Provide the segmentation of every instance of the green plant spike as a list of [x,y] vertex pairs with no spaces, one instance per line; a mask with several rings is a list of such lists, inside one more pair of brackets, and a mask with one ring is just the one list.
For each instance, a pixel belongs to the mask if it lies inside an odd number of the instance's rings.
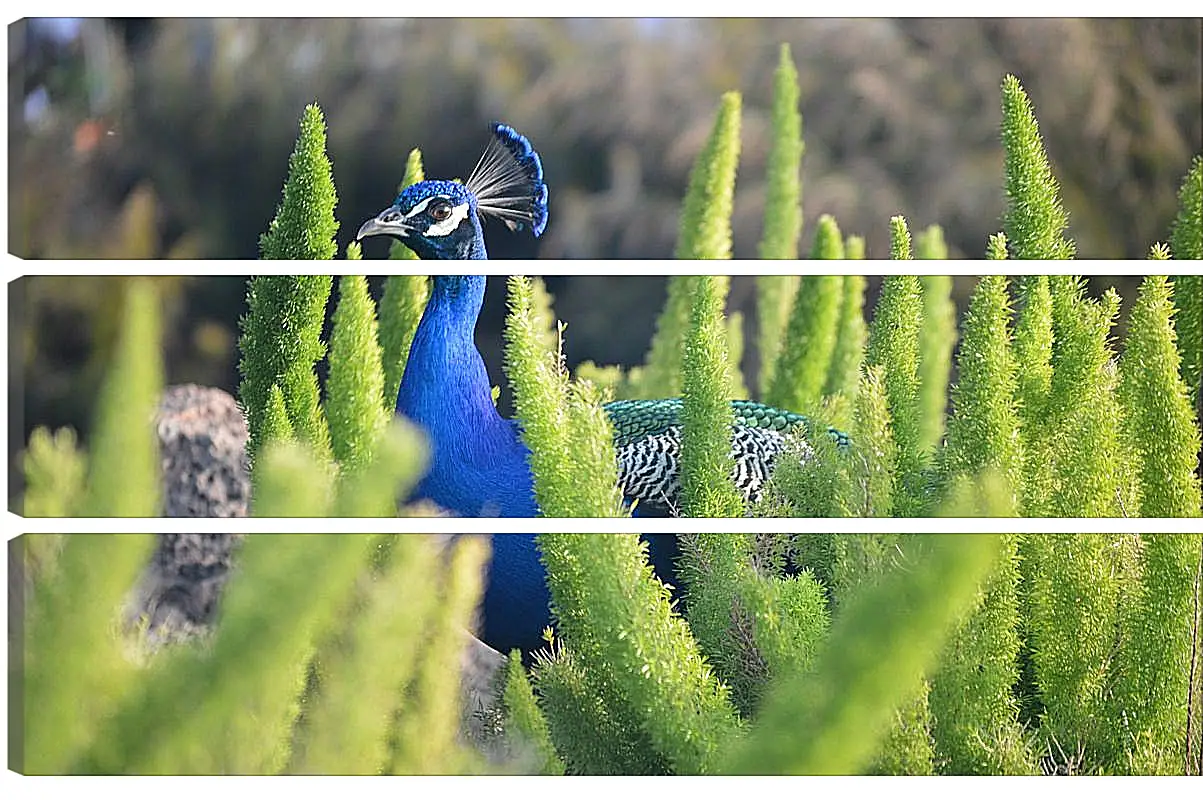
[[865,257],[865,241],[863,237],[854,235],[849,235],[845,241],[845,260],[863,260]]
[[766,396],[773,380],[775,366],[783,343],[785,331],[801,276],[760,275],[756,277],[759,369],[759,385],[761,397]]
[[747,535],[711,534],[680,534],[679,576],[685,586],[687,622],[701,653],[713,667],[718,678],[732,688],[732,701],[741,712],[748,714],[752,706],[751,687],[766,676],[747,676],[748,665],[764,663],[756,649],[751,630],[753,622],[739,596],[739,588],[751,569],[752,541]]
[[531,310],[542,348],[547,351],[558,351],[561,347],[559,339],[560,332],[553,309],[554,298],[548,291],[542,278],[535,276],[530,278],[531,296]]
[[731,444],[734,416],[730,400],[725,334],[722,312],[730,280],[724,276],[697,276],[694,280],[691,326],[686,336],[683,358],[681,477],[683,511],[689,517],[735,517],[744,515],[744,503],[734,483]]
[[111,366],[100,391],[88,462],[87,492],[82,507],[83,515],[99,517],[149,517],[160,513],[160,458],[154,420],[163,384],[163,369],[160,345],[160,301],[153,284],[144,278],[129,281],[118,341]]
[[278,384],[272,384],[263,423],[262,440],[265,446],[278,442],[290,442],[295,441],[295,435],[287,415],[283,394]]
[[323,114],[315,103],[305,108],[300,121],[300,131],[294,150],[289,159],[289,167],[281,202],[267,232],[260,237],[261,259],[334,259],[337,247],[334,240],[339,226],[334,215],[337,198],[331,174],[331,165],[326,153],[326,135]]
[[742,312],[734,311],[725,320],[724,327],[728,367],[728,382],[731,400],[748,400],[749,392],[744,380],[741,364],[743,359],[744,345],[744,335],[743,330],[744,318]]
[[739,774],[854,774],[867,767],[897,705],[916,694],[928,669],[933,666],[952,627],[971,606],[999,551],[999,540],[994,534],[907,536],[903,546],[908,569],[892,569],[848,599],[832,622],[830,635],[811,672],[785,675],[770,686],[751,734],[727,747],[723,771]]
[[459,670],[447,668],[451,664],[458,664],[465,644],[465,634],[480,598],[482,570],[489,554],[487,540],[479,537],[460,537],[455,542],[427,635],[428,639],[421,646],[420,657],[408,702],[401,709],[397,723],[395,745],[388,771],[394,774],[417,775],[437,774],[463,759],[456,739],[460,700]]
[[1180,372],[1198,419],[1203,419],[1203,409],[1201,383],[1203,376],[1203,274],[1174,276],[1171,280],[1173,301],[1177,311],[1173,318],[1180,358]]
[[1201,498],[1199,478],[1195,471],[1201,442],[1199,426],[1186,386],[1182,381],[1173,317],[1175,311],[1171,296],[1172,289],[1167,276],[1145,276],[1129,319],[1128,335],[1120,362],[1119,396],[1124,410],[1123,418],[1130,450],[1136,454],[1139,475],[1140,513],[1152,517],[1192,517],[1200,515]]
[[287,766],[291,748],[290,740],[315,641],[336,623],[338,610],[365,564],[371,535],[345,533],[335,536],[252,534],[239,549],[239,572],[223,591],[221,623],[207,647],[182,649],[159,668],[142,676],[142,691],[108,720],[83,764],[89,772],[148,774],[275,774]]
[[830,215],[824,214],[819,217],[810,257],[817,260],[842,260],[845,256],[843,239],[835,219]]
[[1044,710],[1038,734],[1039,743],[1062,766],[1066,755],[1087,760],[1074,768],[1080,772],[1098,768],[1118,734],[1118,722],[1107,715],[1106,696],[1114,650],[1121,576],[1125,571],[1118,536],[1099,534],[1045,534],[1026,537],[1021,553],[1032,565],[1023,571],[1027,590],[1026,638],[1031,649],[1034,673]]
[[308,448],[302,443],[291,441],[276,441],[265,447],[254,477],[255,494],[253,498],[252,515],[259,517],[327,517],[333,498],[332,475],[324,463],[317,462]]
[[84,455],[78,448],[76,433],[70,428],[57,429],[53,434],[46,428],[39,426],[32,431],[22,462],[25,479],[25,489],[22,499],[22,514],[27,517],[71,517],[83,498],[87,465]]
[[329,429],[320,405],[315,365],[325,356],[326,348],[321,338],[327,304],[332,286],[332,276],[259,275],[249,279],[247,296],[248,312],[240,321],[239,399],[247,417],[249,433],[248,451],[254,468],[254,462],[263,446],[264,417],[272,384],[278,384],[282,393],[290,424],[298,439],[307,443],[321,459],[332,459]]
[[[1016,697],[1021,644],[1019,535],[1002,534],[1000,556],[968,614],[956,627],[931,678],[932,733],[941,774],[1030,775],[1040,773],[1028,744],[1030,736],[1018,722],[1019,705]],[[974,476],[959,475],[938,513],[946,517],[1011,516],[1016,512],[1013,492],[999,471],[989,467]]]
[[895,260],[907,260],[912,259],[911,236],[904,216],[898,215],[890,218],[890,259]]
[[370,296],[366,276],[340,276],[338,298],[331,331],[325,408],[331,439],[332,453],[343,471],[355,472],[371,460],[373,448],[390,417],[380,403],[384,380],[374,304]]
[[681,369],[684,338],[690,324],[692,295],[694,276],[670,276],[667,282],[667,294],[664,306],[656,321],[656,329],[642,369],[638,375],[631,374],[632,397],[636,399],[651,399],[676,396],[681,393]]
[[865,370],[858,387],[854,422],[856,458],[853,463],[854,475],[859,479],[851,483],[860,489],[850,499],[848,516],[884,517],[889,515],[895,504],[898,447],[892,428],[885,374],[883,367],[870,367]]
[[934,747],[930,731],[932,721],[928,698],[930,690],[928,681],[922,680],[912,697],[907,698],[895,711],[891,726],[881,738],[879,748],[867,770],[869,775],[910,775],[915,776],[934,775]]
[[1052,516],[1103,516],[1140,514],[1133,486],[1135,477],[1133,460],[1124,453],[1120,439],[1124,412],[1117,399],[1110,332],[1118,312],[1119,296],[1110,289],[1099,302],[1085,298],[1083,280],[1058,274],[1049,278],[1053,305],[1053,372],[1043,438],[1050,443],[1049,466],[1057,481],[1050,495]]
[[548,721],[549,734],[558,754],[563,758],[568,773],[586,775],[665,775],[670,767],[656,751],[647,735],[638,729],[637,723],[615,716],[622,708],[607,708],[597,688],[598,673],[586,673],[578,658],[558,640],[552,640],[550,650],[536,650],[534,676],[540,703]]
[[1069,221],[1060,199],[1058,185],[1051,169],[1031,103],[1016,77],[1008,74],[1002,82],[1002,139],[1005,152],[1005,188],[1008,201],[1003,221],[1007,242],[1015,259],[1068,259],[1074,256],[1074,242],[1064,235]]
[[1159,242],[1151,245],[1147,258],[1151,260],[1168,260],[1172,258],[1172,254],[1168,245]]
[[405,497],[425,472],[429,456],[422,433],[402,417],[394,417],[379,434],[372,448],[372,458],[364,463],[356,470],[345,470],[339,474],[335,490],[334,517],[394,517],[398,512],[398,499]]
[[1012,315],[1005,276],[983,276],[974,291],[963,324],[964,337],[957,355],[958,379],[951,392],[953,409],[942,464],[948,479],[972,478],[985,469],[994,468],[1001,474],[1012,506],[1017,506],[1016,494],[1023,482],[1023,453],[1020,441],[1020,421],[1015,400],[1017,389],[1017,368],[1011,348],[1010,320]]
[[[956,308],[952,298],[953,281],[951,276],[925,275],[920,277],[923,301],[923,317],[919,341],[919,394],[920,418],[919,447],[928,453],[936,450],[944,438],[946,405],[952,355],[957,336]],[[937,248],[924,240],[933,238],[932,230],[939,232],[938,226],[932,226],[920,239],[920,258],[932,258],[937,256],[922,254],[925,246],[932,252],[939,252],[943,247],[942,239],[937,236],[941,245]]]
[[342,612],[347,626],[333,629],[317,648],[314,661],[321,666],[318,691],[305,707],[305,733],[295,748],[288,771],[297,774],[377,775],[386,762],[390,714],[381,712],[398,707],[404,688],[410,683],[418,658],[424,647],[427,624],[437,597],[437,555],[426,536],[383,534],[374,541],[388,538],[388,557],[377,570],[364,569]]
[[[89,534],[65,535],[53,573],[37,583],[24,624],[24,646],[12,651],[23,667],[23,680],[14,684],[24,697],[10,697],[10,715],[23,708],[24,714],[10,730],[23,740],[9,751],[18,757],[8,763],[10,768],[29,775],[71,774],[80,755],[97,736],[105,718],[136,692],[139,672],[126,649],[131,645],[117,632],[122,605],[138,574],[149,558],[154,537],[146,534]],[[29,547],[29,534],[14,542]]]
[[521,652],[515,648],[509,655],[506,665],[505,682],[501,700],[505,715],[505,735],[510,758],[521,764],[527,764],[539,775],[564,775],[566,766],[557,754],[551,739],[547,721],[539,708],[525,669],[522,664]]
[[1170,238],[1170,248],[1175,259],[1203,260],[1203,154],[1195,156],[1179,190],[1179,210],[1172,227]]
[[946,774],[972,774],[997,775],[1038,774],[1017,719],[1017,703],[1011,690],[1018,680],[1018,663],[1020,643],[1017,586],[1019,580],[1017,536],[1003,535],[1000,558],[984,584],[970,613],[954,630],[931,680],[929,699],[933,717],[932,734],[941,771]]
[[[921,476],[924,460],[919,443],[920,430],[918,398],[919,336],[922,323],[922,298],[920,281],[914,276],[889,275],[884,279],[881,293],[870,328],[865,363],[870,366],[881,366],[884,371],[884,385],[889,406],[893,436],[897,444],[897,464],[898,474],[894,498],[896,515],[907,516],[918,514],[922,504]],[[895,232],[904,232],[905,228],[894,225]]]
[[837,333],[823,392],[827,396],[839,394],[849,398],[854,397],[864,356],[867,334],[863,311],[866,282],[863,275],[845,275],[843,279]]
[[915,245],[916,258],[928,260],[940,260],[948,258],[948,250],[942,228],[938,225],[931,225],[919,233]]
[[344,256],[346,260],[362,260],[362,249],[359,242],[349,242],[346,247]]
[[[420,182],[425,179],[424,170],[421,152],[419,148],[413,148],[408,155],[402,180],[398,187],[398,194],[412,184]],[[389,259],[416,260],[417,256],[412,250],[398,240],[394,239],[390,242]]]
[[802,134],[802,119],[799,109],[799,91],[797,71],[788,44],[784,43],[780,45],[778,65],[774,73],[771,128],[771,144],[766,168],[767,178],[763,235],[759,247],[759,258],[764,259],[795,259],[798,255],[798,242],[802,228],[802,187],[800,170],[804,149]]
[[680,259],[727,259],[731,257],[731,221],[736,173],[740,150],[740,130],[741,96],[737,91],[723,94],[712,131],[692,169],[681,215],[678,240],[674,257]]
[[1024,470],[1021,507],[1025,515],[1037,517],[1050,501],[1052,476],[1050,470],[1050,459],[1044,434],[1048,433],[1045,414],[1051,388],[1053,343],[1052,304],[1048,275],[1023,276],[1017,285],[1020,306],[1016,322],[1013,343],[1017,382],[1016,391],[1017,410],[1020,416],[1024,453]]
[[[774,370],[774,380],[766,397],[767,404],[801,413],[813,413],[819,406],[837,342],[844,282],[842,276],[822,275],[801,276],[779,357]],[[820,241],[840,243],[838,230],[832,230],[835,222],[828,217],[820,220],[816,241],[816,250]]]
[[505,328],[505,365],[513,390],[517,418],[521,420],[523,440],[531,450],[530,458],[536,499],[544,516],[626,516],[617,484],[617,462],[613,432],[595,389],[589,384],[569,384],[557,338],[555,350],[545,350],[544,322],[536,311],[533,286],[529,278],[513,275],[509,280],[509,308]]
[[1191,774],[1190,753],[1198,744],[1190,742],[1191,716],[1197,707],[1197,693],[1192,700],[1191,674],[1198,674],[1198,572],[1203,545],[1200,534],[1142,534],[1139,555],[1139,585],[1122,596],[1120,645],[1116,673],[1123,678],[1117,682],[1111,719],[1123,722],[1122,731],[1123,755],[1113,759],[1112,769],[1119,773],[1176,775]]
[[741,728],[726,686],[717,680],[696,645],[684,620],[672,611],[668,589],[655,578],[646,560],[646,547],[636,535],[540,534],[537,541],[547,567],[556,624],[567,648],[582,655],[581,669],[599,690],[602,703],[631,741],[645,737],[665,764],[678,774],[698,774],[716,772],[725,751]]
[[383,408],[391,415],[396,407],[399,389],[403,376],[413,338],[428,301],[430,289],[429,276],[413,275],[391,275],[385,278],[383,294],[379,306],[379,333],[384,373]]
[[990,260],[1004,260],[1008,258],[1006,234],[999,232],[989,236],[986,252],[986,258]]

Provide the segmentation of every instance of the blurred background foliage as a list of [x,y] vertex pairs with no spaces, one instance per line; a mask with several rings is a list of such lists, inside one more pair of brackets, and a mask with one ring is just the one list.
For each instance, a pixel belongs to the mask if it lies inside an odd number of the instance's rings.
[[[870,257],[888,255],[889,216],[903,212],[915,231],[939,222],[953,256],[980,257],[1004,207],[998,86],[1008,70],[1019,76],[1033,101],[1082,257],[1144,257],[1150,243],[1166,238],[1190,155],[1203,149],[1203,33],[1198,19],[854,20],[814,19],[321,19],[42,19],[9,25],[9,250],[33,258],[252,258],[279,200],[301,110],[316,99],[327,114],[343,246],[362,222],[391,202],[410,147],[421,146],[428,175],[465,176],[487,142],[486,122],[502,118],[530,136],[542,154],[551,186],[551,224],[539,242],[492,227],[487,232],[493,257],[606,258],[671,257],[689,169],[708,132],[722,91],[743,92],[743,142],[733,221],[736,258],[754,257],[761,227],[772,76],[780,42],[789,42],[799,69],[804,127],[802,252],[809,252],[817,216],[833,213],[845,233],[865,235]],[[119,278],[25,278],[10,285],[10,465],[35,425],[72,426],[87,439],[94,398],[121,312]],[[641,362],[665,296],[663,277],[547,277],[557,316],[571,323],[564,342],[568,363],[635,364]],[[245,312],[245,277],[162,277],[166,379],[236,389],[236,319]],[[477,337],[494,381],[503,382],[500,361],[505,279],[492,277]],[[755,280],[736,275],[727,308],[744,314],[747,341],[754,341]],[[1115,284],[1127,302],[1136,296],[1134,279],[1093,280],[1092,291]],[[974,279],[957,278],[953,295],[962,314]],[[755,380],[758,354],[749,347],[744,372]],[[384,258],[387,244],[368,241],[366,256]],[[879,281],[870,278],[866,308],[874,306]]]
[[[487,141],[486,122],[503,119],[529,136],[542,154],[551,186],[551,223],[543,241],[492,235],[494,255],[563,258],[665,258],[672,253],[689,166],[701,147],[722,91],[743,93],[743,151],[733,219],[736,257],[753,257],[762,219],[772,77],[779,43],[789,42],[798,66],[805,137],[803,252],[809,252],[814,219],[832,213],[845,233],[865,235],[870,258],[888,255],[888,218],[901,212],[915,230],[939,222],[954,257],[980,257],[1003,209],[998,89],[1004,73],[1016,74],[1032,98],[1082,258],[1138,258],[1167,233],[1178,185],[1203,141],[1203,35],[1199,19],[91,19],[18,21],[9,26],[10,251],[24,257],[159,257],[250,258],[275,208],[303,106],[317,100],[329,119],[329,150],[339,193],[340,250],[362,221],[391,202],[410,147],[421,146],[429,176],[465,176]],[[386,246],[369,244],[366,255],[381,257]]]

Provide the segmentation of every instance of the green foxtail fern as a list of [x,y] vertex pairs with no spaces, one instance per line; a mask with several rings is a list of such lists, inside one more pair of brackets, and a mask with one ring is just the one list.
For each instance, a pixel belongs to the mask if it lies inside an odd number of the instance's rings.
[[691,323],[684,342],[683,365],[681,460],[682,509],[685,515],[699,517],[731,517],[744,515],[744,504],[734,484],[731,439],[735,416],[731,407],[722,313],[730,278],[698,275],[693,280]]
[[1177,259],[1203,260],[1203,155],[1195,155],[1179,190],[1179,210],[1172,227],[1170,241],[1172,256]]
[[400,642],[417,642],[424,636],[436,598],[427,577],[437,571],[437,554],[423,537],[386,535],[371,539],[368,546],[386,552],[379,567],[365,573],[352,589],[339,616],[348,624],[330,631],[318,643],[313,660],[319,680],[304,707],[304,735],[299,736],[287,771],[297,774],[376,774],[387,760],[390,717],[381,710],[396,707],[401,689],[411,681],[421,650],[409,647],[397,647]]
[[895,492],[895,513],[901,516],[912,516],[920,513],[923,501],[921,490],[923,458],[919,445],[920,427],[920,408],[918,402],[919,335],[923,313],[921,287],[916,276],[886,276],[870,328],[865,364],[883,367],[884,386],[889,405],[892,432],[897,445],[897,484]]
[[262,424],[262,445],[265,449],[275,442],[288,442],[295,441],[295,435],[288,417],[283,395],[278,384],[272,384]]
[[158,293],[146,279],[135,279],[128,284],[125,312],[113,361],[100,391],[88,462],[87,492],[81,511],[87,516],[149,517],[160,513],[160,461],[153,421],[163,384],[163,370],[160,346],[160,313]]
[[1199,424],[1179,371],[1179,354],[1173,322],[1174,307],[1171,298],[1171,288],[1165,276],[1146,276],[1129,318],[1128,334],[1120,364],[1119,394],[1124,410],[1125,430],[1130,450],[1135,453],[1139,472],[1140,513],[1144,516],[1169,517],[1200,516],[1200,478],[1195,472],[1200,444]]
[[329,428],[320,406],[318,385],[314,367],[325,355],[326,348],[321,336],[326,306],[332,285],[332,276],[261,275],[250,278],[247,296],[248,312],[240,321],[240,372],[239,399],[247,417],[249,434],[248,451],[252,459],[252,468],[263,443],[263,421],[272,385],[279,385],[291,427],[299,439],[307,443],[321,458],[332,458]]
[[533,771],[543,775],[563,775],[566,767],[556,751],[550,735],[547,720],[539,708],[526,671],[522,663],[521,652],[515,648],[509,655],[506,667],[504,688],[502,692],[501,703],[504,710],[506,743],[509,757],[527,765]]
[[1010,320],[1011,316],[1006,278],[1002,276],[983,276],[975,289],[963,324],[963,339],[957,355],[958,380],[951,390],[953,414],[949,422],[947,444],[942,453],[942,467],[947,481],[960,476],[971,478],[989,466],[999,471],[1006,483],[1006,492],[1012,497],[1011,506],[1018,506],[1014,497],[1023,481],[1023,452],[1020,439],[1020,422],[1016,405],[1017,369],[1011,346]]
[[515,275],[509,279],[509,312],[506,319],[506,371],[513,387],[516,412],[522,423],[522,436],[531,451],[530,461],[534,479],[535,496],[544,516],[624,516],[621,495],[617,487],[617,460],[611,426],[592,384],[571,382],[564,368],[558,342],[553,350],[546,349],[545,320],[538,312],[531,280]]
[[32,431],[23,461],[25,484],[21,512],[24,517],[64,517],[74,515],[84,490],[87,464],[84,454],[78,449],[76,433],[70,428],[58,429],[52,433],[46,427],[38,427]]
[[395,774],[436,774],[448,766],[457,767],[457,723],[460,717],[458,706],[459,673],[447,666],[460,663],[465,641],[464,632],[469,626],[480,597],[483,568],[489,553],[487,541],[477,537],[460,537],[454,547],[438,595],[433,601],[433,609],[425,637],[429,643],[422,645],[422,661],[417,667],[413,682],[397,717],[395,736],[391,741],[389,771]]
[[[785,334],[774,370],[774,381],[765,397],[767,404],[802,413],[812,414],[818,408],[836,347],[839,331],[837,327],[843,298],[844,279],[840,276],[826,275],[805,275],[800,279]],[[830,226],[820,220],[815,246],[824,238],[823,231]],[[838,232],[826,241],[839,243]]]
[[[581,658],[581,669],[621,731],[634,724],[672,771],[683,774],[714,773],[740,726],[726,686],[717,679],[699,652],[687,625],[671,608],[668,591],[654,576],[646,561],[645,545],[634,535],[539,534],[539,544],[547,567],[555,617],[564,648]],[[616,743],[597,741],[594,746],[612,748]]]
[[[1041,446],[1031,457],[1048,459],[1055,480],[1044,512],[1056,516],[1085,516],[1138,515],[1133,487],[1132,460],[1124,453],[1120,436],[1124,413],[1115,395],[1116,378],[1110,334],[1119,306],[1119,297],[1110,289],[1101,300],[1086,299],[1082,280],[1069,276],[1050,276],[1053,330],[1052,373],[1047,411],[1041,424],[1047,427]],[[1040,513],[1034,507],[1029,513]]]
[[726,259],[731,257],[731,221],[735,179],[740,150],[740,128],[741,98],[738,92],[729,92],[723,95],[711,134],[692,169],[681,215],[678,240],[674,257],[680,259]]
[[330,339],[329,374],[327,381],[325,409],[330,431],[333,455],[344,470],[357,470],[371,459],[373,447],[391,416],[380,403],[384,379],[380,348],[377,342],[376,309],[368,291],[367,279],[362,276],[345,275],[339,278],[339,295]]
[[1199,691],[1189,683],[1200,669],[1198,643],[1199,566],[1203,545],[1200,534],[1142,534],[1139,556],[1139,582],[1134,591],[1125,595],[1120,614],[1121,635],[1115,673],[1120,679],[1116,681],[1111,715],[1125,752],[1112,758],[1112,769],[1123,774],[1198,774],[1198,742],[1191,742],[1191,715],[1198,715]]
[[[945,431],[945,415],[952,354],[957,335],[956,309],[951,297],[953,280],[951,276],[924,275],[919,278],[922,288],[924,314],[920,334],[919,390],[920,394],[920,447],[926,452],[935,451],[942,441]],[[922,259],[928,242],[940,228],[933,226],[919,237],[919,252]]]
[[986,252],[986,258],[989,260],[1006,260],[1008,257],[1006,242],[1006,235],[1001,232],[989,235]]
[[1057,182],[1052,173],[1031,103],[1019,82],[1013,75],[1007,75],[1002,84],[1002,139],[1005,152],[1005,186],[1008,202],[1003,221],[1007,244],[1013,257],[1023,259],[1068,259],[1074,256],[1075,247],[1073,241],[1064,235],[1068,224],[1068,217],[1062,205]]
[[863,359],[867,335],[863,309],[866,282],[864,276],[847,275],[842,278],[840,309],[835,341],[823,390],[824,395],[840,394],[851,399],[854,395]]
[[908,260],[913,259],[911,237],[907,223],[904,217],[899,214],[890,219],[890,258],[894,260]]
[[[314,631],[330,625],[338,605],[333,601],[348,591],[366,554],[367,536],[346,534],[337,536],[250,536],[239,551],[241,570],[255,579],[231,581],[222,598],[222,619],[211,644],[206,649],[188,648],[165,654],[163,666],[143,676],[143,691],[109,718],[84,762],[88,772],[166,774],[258,774],[278,772],[287,763],[289,735],[298,711],[296,701],[302,689]],[[297,579],[321,574],[319,581]],[[163,713],[173,703],[175,714]]]
[[300,123],[300,132],[293,152],[289,159],[288,176],[284,185],[282,200],[266,232],[260,238],[261,257],[267,259],[334,259],[336,252],[335,236],[339,227],[334,215],[337,197],[331,174],[331,165],[326,153],[325,121],[319,106],[312,104],[305,108]]
[[1000,549],[996,535],[908,536],[905,545],[910,569],[892,569],[848,599],[833,620],[830,635],[810,672],[787,674],[770,686],[753,729],[745,739],[729,749],[724,763],[728,771],[745,774],[851,774],[867,766],[896,706],[920,688],[923,674],[935,664],[950,625],[969,608]]
[[384,408],[390,413],[394,410],[413,338],[429,298],[430,286],[428,277],[419,275],[391,275],[385,278],[383,294],[379,306],[379,333],[384,373],[383,400]]
[[77,534],[65,537],[52,576],[44,576],[35,588],[24,625],[25,645],[14,653],[24,660],[23,701],[9,708],[25,710],[23,724],[9,729],[17,736],[25,737],[20,749],[24,761],[10,766],[28,774],[60,774],[74,771],[79,758],[96,739],[104,721],[128,697],[136,694],[136,671],[125,650],[125,643],[115,635],[120,606],[150,554],[153,538],[148,535]]
[[[800,170],[804,149],[797,73],[788,44],[781,44],[779,62],[774,74],[770,150],[766,167],[767,181],[763,229],[758,251],[760,259],[795,259],[798,254],[798,243],[802,229],[802,186]],[[760,378],[759,383],[761,394],[765,394],[772,381],[774,367],[798,282],[798,276],[757,276],[757,314],[759,329]]]
[[804,149],[802,134],[802,119],[799,109],[799,91],[797,71],[791,56],[789,44],[780,45],[778,65],[774,73],[771,126],[771,142],[766,169],[767,179],[763,233],[758,252],[760,259],[796,259],[798,252],[798,242],[802,228],[802,186],[800,170]]

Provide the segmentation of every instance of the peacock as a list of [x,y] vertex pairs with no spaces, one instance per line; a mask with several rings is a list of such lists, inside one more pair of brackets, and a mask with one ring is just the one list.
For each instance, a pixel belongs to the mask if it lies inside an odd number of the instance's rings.
[[[431,449],[430,470],[415,488],[410,500],[427,499],[458,515],[524,517],[538,514],[527,450],[516,420],[503,419],[495,408],[485,364],[474,342],[474,331],[485,293],[484,276],[434,276],[429,301],[414,335],[395,409],[426,431]],[[397,238],[423,259],[487,259],[481,216],[498,218],[512,231],[529,230],[534,237],[542,235],[548,221],[548,191],[540,158],[527,139],[506,124],[491,123],[492,138],[467,181],[425,180],[404,188],[392,204],[360,227],[356,239],[379,235]],[[677,398],[656,400],[617,400],[604,405],[615,430],[621,490],[638,515],[676,515],[680,503],[679,467],[682,401]],[[511,534],[493,536],[493,557],[484,597],[482,640],[500,650],[537,648],[549,619],[549,595],[533,535]],[[732,443],[735,482],[749,501],[756,501],[790,432],[810,424],[804,416],[750,401],[732,401],[736,421]],[[651,562],[659,575],[671,583],[676,549],[674,536],[649,536]],[[839,444],[847,444],[843,433],[828,429]]]

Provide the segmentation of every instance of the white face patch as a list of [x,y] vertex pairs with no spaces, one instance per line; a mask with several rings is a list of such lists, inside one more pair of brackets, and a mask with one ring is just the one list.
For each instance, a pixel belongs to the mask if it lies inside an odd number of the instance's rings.
[[[424,235],[431,237],[438,237],[447,235],[456,230],[461,222],[466,218],[468,211],[468,203],[453,206],[451,215],[447,219],[440,222],[436,222],[424,231]],[[438,200],[449,201],[448,197],[441,195],[437,195],[425,199],[418,203],[403,219],[410,220],[424,213],[431,202]]]

